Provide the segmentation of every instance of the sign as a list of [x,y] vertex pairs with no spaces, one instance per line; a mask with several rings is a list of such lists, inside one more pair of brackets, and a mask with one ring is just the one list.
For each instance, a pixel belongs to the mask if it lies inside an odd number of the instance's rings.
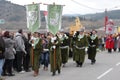
[[0,24],[4,24],[5,22],[5,20],[4,19],[0,19]]

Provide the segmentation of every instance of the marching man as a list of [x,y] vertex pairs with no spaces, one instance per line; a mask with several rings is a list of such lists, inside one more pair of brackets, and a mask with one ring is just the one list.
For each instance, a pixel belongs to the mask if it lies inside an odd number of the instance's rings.
[[94,64],[96,61],[95,57],[96,57],[97,50],[98,46],[98,37],[96,33],[98,33],[94,30],[93,30],[88,38],[89,45],[88,52],[88,60],[89,58],[91,60],[91,64]]
[[51,34],[51,38],[49,43],[50,57],[51,73],[52,71],[53,75],[52,73],[53,77],[56,73],[57,70],[59,75],[61,71],[60,72],[61,66],[61,54],[60,45],[60,41],[57,35],[55,36]]
[[85,50],[87,50],[88,42],[86,35],[84,33],[84,29],[82,29],[78,32],[80,33],[76,36],[74,43],[75,51],[74,49],[74,54],[75,60],[77,65],[75,66],[80,67],[78,66],[82,67],[83,64],[85,59],[85,52],[86,54]]
[[31,58],[32,68],[34,72],[34,76],[33,74],[34,77],[38,76],[39,72],[39,69],[40,65],[39,67],[40,63],[39,65],[40,61],[39,63],[40,58],[40,54],[42,51],[42,39],[39,38],[39,33],[37,32],[36,31],[32,37],[31,42],[32,46],[31,53]]
[[61,48],[60,46],[61,50],[61,54],[63,67],[65,67],[65,65],[68,61],[69,53],[69,41],[70,43],[69,38],[67,34],[68,33],[63,33],[61,39]]

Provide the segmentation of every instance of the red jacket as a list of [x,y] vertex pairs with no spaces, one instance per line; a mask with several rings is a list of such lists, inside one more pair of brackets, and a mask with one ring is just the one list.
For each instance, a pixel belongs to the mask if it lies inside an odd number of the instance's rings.
[[113,49],[114,47],[114,41],[112,37],[111,36],[107,38],[106,41],[106,49]]

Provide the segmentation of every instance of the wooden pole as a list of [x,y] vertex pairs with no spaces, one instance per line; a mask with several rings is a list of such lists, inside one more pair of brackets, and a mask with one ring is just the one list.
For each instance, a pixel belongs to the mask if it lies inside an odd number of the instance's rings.
[[56,49],[54,49],[54,68],[55,70],[56,60]]
[[25,6],[35,4],[43,4],[41,3],[36,3],[32,2],[31,4],[23,5]]
[[34,49],[32,45],[32,52],[31,56],[32,60],[32,67],[34,64]]
[[55,5],[55,2],[53,2],[53,5]]
[[[32,46],[32,56],[31,54],[32,58],[32,68],[34,65],[34,46]],[[32,44],[34,44],[34,41],[32,41]],[[32,4],[35,4],[33,1]],[[34,73],[34,75],[35,75],[35,74]]]
[[[59,5],[61,4],[56,4],[54,1],[53,4],[49,4],[43,3],[43,5]],[[66,5],[61,5],[64,6]]]

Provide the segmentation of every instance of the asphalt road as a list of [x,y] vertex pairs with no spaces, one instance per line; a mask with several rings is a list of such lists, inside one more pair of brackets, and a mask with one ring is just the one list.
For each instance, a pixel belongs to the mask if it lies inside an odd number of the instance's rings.
[[76,67],[75,61],[74,63],[72,59],[69,59],[69,61],[66,65],[66,67],[62,68],[61,74],[59,75],[57,74],[56,76],[52,76],[52,73],[50,73],[50,68],[48,71],[44,71],[41,66],[40,70],[39,75],[38,77],[33,77],[33,73],[32,71],[30,72],[26,72],[22,74],[18,73],[16,73],[16,75],[12,77],[5,76],[6,80],[120,80],[120,52],[114,52],[110,54],[111,53],[107,53],[107,51],[103,51],[105,52],[101,52],[97,53],[96,60],[96,64],[92,65],[90,64],[90,60],[87,59],[87,55],[86,54],[86,59],[84,63],[82,68],[80,67]]

